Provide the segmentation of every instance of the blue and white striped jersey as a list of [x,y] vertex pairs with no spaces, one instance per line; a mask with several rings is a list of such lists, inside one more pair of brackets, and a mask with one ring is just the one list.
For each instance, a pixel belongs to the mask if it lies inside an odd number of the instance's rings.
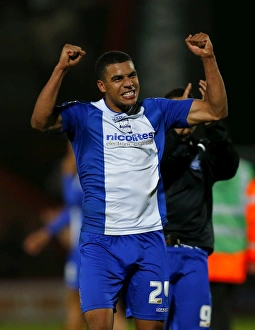
[[159,164],[163,151],[166,131],[172,127],[189,127],[186,119],[193,99],[178,101],[162,98],[149,98],[142,101],[138,113],[134,114],[117,113],[108,108],[103,98],[97,102],[82,102],[76,101],[65,103],[60,107],[63,123],[63,132],[67,133],[72,144],[75,155],[79,177],[84,194],[83,199],[83,218],[82,231],[111,235],[119,235],[136,234],[158,230],[161,230],[166,220],[166,211],[164,191],[159,171]]

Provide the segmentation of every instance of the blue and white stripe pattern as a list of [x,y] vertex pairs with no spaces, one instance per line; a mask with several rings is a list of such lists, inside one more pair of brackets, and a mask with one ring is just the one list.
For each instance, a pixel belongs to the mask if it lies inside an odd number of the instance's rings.
[[170,99],[158,98],[150,98],[143,101],[137,114],[117,113],[109,109],[102,98],[99,102],[69,102],[62,106],[61,113],[63,121],[63,131],[67,133],[74,149],[80,181],[84,192],[83,205],[83,212],[84,216],[82,230],[99,234],[116,235],[136,234],[163,229],[162,225],[166,220],[166,212],[164,191],[159,173],[159,162],[162,156],[166,130],[172,127],[189,127],[186,120],[193,99],[189,99],[179,102]]

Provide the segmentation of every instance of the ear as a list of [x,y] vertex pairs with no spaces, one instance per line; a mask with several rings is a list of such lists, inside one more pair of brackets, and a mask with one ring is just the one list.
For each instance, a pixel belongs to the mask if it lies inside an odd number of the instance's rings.
[[105,86],[102,80],[98,80],[97,83],[97,85],[99,89],[102,93],[105,93],[106,89],[105,90]]

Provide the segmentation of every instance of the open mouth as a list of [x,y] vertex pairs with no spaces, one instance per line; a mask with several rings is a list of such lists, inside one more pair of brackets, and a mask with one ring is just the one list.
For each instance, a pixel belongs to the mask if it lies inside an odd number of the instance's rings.
[[131,91],[126,92],[121,95],[125,98],[133,98],[134,97],[136,93],[135,94],[135,90],[131,90]]

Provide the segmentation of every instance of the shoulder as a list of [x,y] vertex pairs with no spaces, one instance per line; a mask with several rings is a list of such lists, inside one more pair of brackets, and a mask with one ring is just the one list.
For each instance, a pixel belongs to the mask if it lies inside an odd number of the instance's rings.
[[165,112],[168,108],[168,110],[171,109],[174,102],[173,100],[164,98],[162,97],[150,97],[152,98],[147,98],[143,99],[140,103],[141,105],[145,110],[146,111],[153,111],[158,110],[161,112]]
[[60,106],[62,107],[66,107],[77,106],[77,107],[84,106],[88,106],[92,103],[91,102],[79,100],[70,100],[72,101],[67,101],[63,102]]
[[149,97],[151,98],[146,98],[141,101],[141,104],[145,105],[148,104],[154,104],[169,103],[173,103],[174,101],[174,100],[161,97]]
[[85,113],[89,110],[96,107],[91,103],[93,102],[82,101],[78,100],[75,100],[71,101],[64,102],[60,105],[57,105],[56,107],[59,112],[61,112],[61,114],[67,113],[79,115],[77,114],[81,113]]

